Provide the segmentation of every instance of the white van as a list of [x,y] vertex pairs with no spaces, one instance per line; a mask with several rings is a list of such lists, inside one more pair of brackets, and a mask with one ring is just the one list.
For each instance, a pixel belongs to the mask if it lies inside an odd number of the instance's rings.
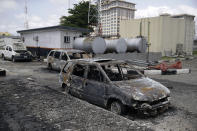
[[1,50],[1,54],[0,54],[4,60],[8,59],[13,61],[14,62],[18,60],[26,60],[30,61],[32,60],[32,56],[31,52],[27,51],[25,46],[23,45],[25,44],[18,42],[20,43],[14,43],[11,45],[5,45],[3,48],[3,50]]

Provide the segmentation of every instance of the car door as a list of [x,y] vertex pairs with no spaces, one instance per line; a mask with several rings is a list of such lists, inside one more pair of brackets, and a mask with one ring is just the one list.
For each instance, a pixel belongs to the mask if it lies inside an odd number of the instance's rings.
[[60,68],[61,70],[66,63],[67,63],[68,57],[66,53],[64,52],[61,53],[60,62]]
[[104,76],[100,70],[96,65],[89,65],[88,69],[87,78],[84,82],[83,85],[84,85],[83,90],[85,99],[90,102],[98,105],[104,105],[105,90],[107,86],[107,84],[103,81],[105,81],[105,77]]
[[55,70],[59,70],[60,68],[60,60],[61,52],[60,51],[56,51],[54,55],[54,59],[52,65],[52,66]]
[[83,84],[85,80],[85,76],[87,71],[87,66],[82,64],[78,64],[74,65],[71,77],[71,88],[70,90],[71,94],[75,96],[83,99],[84,97],[83,88]]
[[55,51],[50,51],[47,57],[47,63],[49,64],[53,63],[54,59],[54,55]]

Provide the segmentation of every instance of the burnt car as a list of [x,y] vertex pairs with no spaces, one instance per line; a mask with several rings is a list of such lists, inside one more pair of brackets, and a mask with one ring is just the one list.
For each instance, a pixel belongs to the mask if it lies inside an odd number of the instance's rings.
[[52,70],[52,69],[57,70],[61,70],[61,69],[67,62],[68,61],[74,59],[90,58],[91,56],[89,55],[85,52],[80,50],[70,49],[68,50],[51,50],[48,55],[47,58],[47,64],[48,68]]
[[163,111],[167,109],[170,103],[170,92],[168,88],[161,84],[147,77],[141,73],[131,65],[127,64],[126,62],[122,61],[107,59],[82,59],[68,62],[63,68],[60,74],[60,81],[64,90],[74,96],[85,100],[96,105],[103,106],[109,109],[113,112],[117,114],[121,114],[125,113],[126,109],[134,109],[144,114],[148,114],[155,115],[159,111]]

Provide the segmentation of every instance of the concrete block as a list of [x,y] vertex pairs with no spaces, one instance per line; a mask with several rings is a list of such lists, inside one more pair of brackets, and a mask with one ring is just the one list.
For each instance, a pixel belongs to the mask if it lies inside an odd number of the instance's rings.
[[144,70],[144,74],[147,75],[161,75],[162,71],[160,70]]

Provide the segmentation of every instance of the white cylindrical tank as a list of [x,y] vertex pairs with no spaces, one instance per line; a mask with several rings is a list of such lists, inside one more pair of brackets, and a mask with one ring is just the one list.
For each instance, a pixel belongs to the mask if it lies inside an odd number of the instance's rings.
[[92,52],[92,41],[95,40],[89,37],[83,37],[81,38],[77,38],[74,40],[73,47],[74,49],[83,50],[87,52]]
[[147,46],[147,42],[145,38],[139,37],[141,38],[133,38],[125,39],[127,44],[127,52],[130,52],[137,51],[141,53],[142,53],[146,52]]
[[99,37],[84,37],[82,38],[77,38],[74,40],[73,47],[75,49],[83,50],[87,52],[92,52],[96,54],[101,54],[105,52],[106,48],[106,44],[104,39]]
[[110,52],[125,53],[127,49],[127,45],[125,40],[122,38],[118,39],[105,39],[107,48],[106,47],[106,52],[110,53],[108,52]]
[[106,43],[104,39],[100,37],[97,37],[93,40],[92,45],[92,49],[95,54],[103,54],[105,52],[106,48]]

